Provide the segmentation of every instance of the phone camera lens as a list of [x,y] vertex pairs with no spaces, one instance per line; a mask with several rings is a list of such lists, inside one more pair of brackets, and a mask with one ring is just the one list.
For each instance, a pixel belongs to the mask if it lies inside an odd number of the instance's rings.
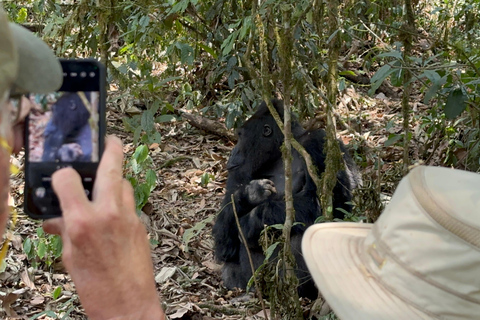
[[89,75],[92,79],[93,78],[95,77],[95,72],[90,72]]
[[87,75],[88,74],[84,71],[83,71],[81,72],[80,73],[80,77],[85,78]]
[[35,196],[38,198],[44,198],[46,194],[46,189],[44,187],[40,187],[35,189]]

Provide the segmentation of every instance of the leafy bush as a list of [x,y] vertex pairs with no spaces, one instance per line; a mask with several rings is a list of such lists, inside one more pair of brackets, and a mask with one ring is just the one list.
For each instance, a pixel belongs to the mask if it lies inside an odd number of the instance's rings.
[[46,234],[40,226],[36,230],[36,235],[26,238],[23,244],[23,249],[27,256],[27,258],[31,265],[35,268],[37,268],[43,264],[49,267],[61,256],[63,247],[62,242],[60,236]]

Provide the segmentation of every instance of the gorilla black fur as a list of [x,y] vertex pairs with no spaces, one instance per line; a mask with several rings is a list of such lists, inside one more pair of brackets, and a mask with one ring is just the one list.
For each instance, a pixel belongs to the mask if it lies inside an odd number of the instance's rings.
[[[55,161],[57,160],[69,162],[76,161],[91,161],[92,145],[91,129],[89,123],[90,113],[79,96],[77,92],[67,92],[62,95],[52,107],[52,116],[45,129],[44,136],[45,136],[44,149],[42,157],[42,161]],[[91,96],[91,92],[85,92],[86,99],[90,100]]]
[[[245,288],[252,274],[245,247],[240,240],[231,202],[231,195],[234,195],[236,210],[256,269],[264,262],[264,256],[259,241],[260,234],[265,225],[283,224],[285,219],[284,182],[284,172],[282,156],[280,148],[283,143],[284,137],[270,113],[264,101],[256,112],[238,131],[238,143],[234,148],[227,164],[229,174],[226,189],[226,194],[222,204],[222,209],[218,216],[213,229],[216,259],[223,263],[222,276],[226,288]],[[297,224],[292,228],[291,239],[292,250],[297,263],[296,274],[300,281],[299,294],[304,297],[316,298],[317,292],[301,253],[301,240],[304,232],[321,214],[321,208],[316,195],[316,186],[307,171],[306,164],[297,151],[293,150],[293,192],[296,221],[303,224]],[[334,189],[334,207],[350,211],[351,207],[348,203],[351,199],[351,192],[359,182],[357,170],[344,145],[340,141],[340,146],[344,156],[346,171],[339,172],[337,178],[338,182]],[[323,146],[326,134],[323,130],[305,131],[297,121],[292,120],[292,132],[296,140],[303,145],[312,158],[320,173],[325,170],[325,157]],[[283,117],[283,102],[279,100],[271,100],[279,114]],[[335,218],[343,219],[344,215],[340,210],[334,210],[333,214]]]

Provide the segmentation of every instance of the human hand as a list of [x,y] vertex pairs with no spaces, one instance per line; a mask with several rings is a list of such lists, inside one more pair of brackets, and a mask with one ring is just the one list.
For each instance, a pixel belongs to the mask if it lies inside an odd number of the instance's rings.
[[73,168],[63,168],[52,175],[52,185],[60,201],[63,217],[45,221],[43,227],[46,232],[61,235],[63,242],[63,263],[74,281],[81,303],[90,319],[163,319],[164,315],[156,292],[149,246],[145,229],[136,215],[133,190],[129,182],[122,178],[123,153],[121,141],[115,137],[107,137],[105,150],[98,168],[91,202],[87,198],[78,173]]

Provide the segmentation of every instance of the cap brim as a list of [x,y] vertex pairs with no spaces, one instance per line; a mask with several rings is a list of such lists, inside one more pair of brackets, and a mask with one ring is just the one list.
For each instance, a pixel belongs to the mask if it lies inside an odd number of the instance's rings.
[[307,229],[302,240],[302,251],[309,270],[321,293],[339,318],[343,320],[381,320],[403,319],[407,320],[418,319],[435,319],[411,306],[393,294],[376,281],[365,268],[360,258],[363,243],[373,224],[346,223],[328,223],[316,224]]
[[48,93],[59,89],[63,81],[63,73],[60,63],[46,43],[26,29],[13,23],[9,23],[10,29],[12,33],[12,37],[17,47],[18,58],[18,71],[14,89],[14,93]]

